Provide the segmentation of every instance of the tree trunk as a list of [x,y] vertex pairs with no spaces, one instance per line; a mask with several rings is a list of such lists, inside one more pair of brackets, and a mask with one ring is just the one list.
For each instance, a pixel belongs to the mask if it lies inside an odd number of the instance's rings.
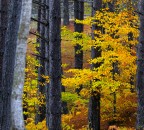
[[[83,67],[83,55],[82,46],[77,43],[74,48],[75,50],[75,69],[82,69]],[[84,18],[84,1],[74,0],[74,17],[76,21],[76,19],[80,20],[83,20]],[[80,33],[84,32],[83,31],[83,24],[81,24],[74,22],[74,31]],[[82,86],[81,84],[79,87],[79,88],[76,89],[76,93],[79,95],[80,92],[83,87]],[[83,36],[78,36],[75,38],[81,39],[82,37]]]
[[18,33],[20,20],[21,10],[22,0],[16,1],[18,0],[14,0],[12,1],[8,1],[8,20],[8,24],[6,34],[6,39],[4,45],[5,45],[4,50],[4,54],[2,75],[2,92],[0,101],[2,106],[1,106],[2,108],[0,114],[2,114],[0,117],[2,118],[0,124],[0,129],[5,130],[9,130],[11,125],[11,95],[13,82],[14,76],[15,58],[17,41],[18,37]]
[[21,20],[20,25],[18,38],[16,52],[16,59],[14,71],[14,78],[12,92],[11,103],[12,121],[12,129],[15,130],[24,130],[23,110],[22,99],[23,95],[23,91],[25,75],[25,61],[27,45],[27,38],[29,33],[29,29],[31,14],[32,1],[30,0],[23,0],[22,7]]
[[3,63],[4,53],[5,39],[6,37],[5,36],[8,24],[8,13],[7,15],[8,11],[8,2],[10,1],[6,0],[2,0],[0,4],[1,6],[1,12],[0,25],[1,29],[0,30],[0,130],[2,127],[2,121],[3,117],[2,119],[3,115],[3,97],[2,97],[4,90],[2,83],[2,77]]
[[[98,87],[97,90],[92,90],[90,99],[89,100],[89,108],[88,115],[89,125],[89,129],[96,130],[100,130],[100,93]],[[92,16],[94,16],[96,11],[100,10],[102,7],[102,0],[94,0],[92,4]],[[92,47],[91,50],[91,58],[93,59],[101,56],[101,48],[99,47]],[[94,32],[94,30],[101,30],[101,28],[96,26],[97,25],[92,25],[92,40],[94,40],[96,38]],[[98,63],[96,64],[92,64],[91,67],[92,71],[95,68],[99,67],[101,64],[102,63]]]
[[100,93],[95,91],[96,92],[92,91],[91,96],[89,102],[89,116],[88,114],[89,118],[89,129],[92,130],[100,130]]
[[[42,58],[45,58],[45,43],[46,45],[45,41],[46,43],[45,39],[40,39],[38,40],[39,44],[39,48],[38,49],[40,57],[38,58],[40,66],[38,68],[38,95],[40,102],[45,103],[45,98],[42,97],[43,96],[45,97],[45,92],[46,94],[45,87],[45,80],[43,76],[44,74],[45,76],[45,60]],[[37,106],[36,121],[36,125],[38,122],[42,122],[45,118],[46,116],[46,108],[45,104],[42,104]],[[46,19],[46,9],[45,7],[41,7],[39,6],[38,14],[39,18],[37,18],[41,21],[45,21]],[[40,23],[38,23],[38,28],[39,26],[38,32],[40,36],[45,36],[45,30],[46,26]],[[46,3],[45,0],[41,0],[41,4],[45,4]]]
[[[84,3],[83,1],[75,0],[74,1],[74,16],[76,21],[76,19],[81,20],[85,19],[84,18]],[[81,50],[82,48],[78,43],[75,47],[75,68],[78,69],[82,69],[83,67],[83,51]],[[84,32],[83,31],[83,24],[79,24],[75,22],[74,25],[74,31],[80,33]],[[77,38],[81,38],[83,37],[79,37]]]
[[[46,11],[46,20],[48,24],[48,25],[45,29],[45,37],[47,40],[46,44],[45,45],[45,55],[46,59],[45,66],[45,75],[48,76],[49,76],[49,34],[48,36],[49,32],[49,0],[44,1],[47,2],[45,4],[47,5],[48,9]],[[46,122],[48,128],[49,122],[49,83],[46,82],[45,86],[46,90]]]
[[60,9],[60,0],[49,0],[49,74],[50,78],[49,87],[49,130],[61,130],[61,41],[60,30],[61,26]]
[[141,15],[142,14],[144,14],[144,0],[139,0],[138,6],[138,10],[140,13],[140,24],[139,30],[140,30],[139,38],[139,42],[137,50],[137,84],[136,84],[138,96],[138,104],[137,119],[137,129],[139,130],[144,129],[144,99],[143,101],[144,97],[144,77],[143,79],[144,75],[144,66],[143,68],[144,64],[144,15]]
[[69,0],[63,0],[63,25],[67,26],[68,24],[69,26]]

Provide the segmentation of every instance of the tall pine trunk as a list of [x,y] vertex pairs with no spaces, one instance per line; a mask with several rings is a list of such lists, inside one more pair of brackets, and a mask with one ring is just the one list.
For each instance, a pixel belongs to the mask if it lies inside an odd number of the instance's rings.
[[[46,16],[46,18],[48,25],[45,30],[45,37],[47,40],[46,44],[45,45],[45,56],[46,60],[45,65],[45,75],[48,76],[49,76],[49,34],[48,36],[49,32],[49,0],[44,1],[47,2],[45,4],[47,5]],[[49,83],[46,82],[45,86],[46,88],[46,124],[48,128],[49,125]]]
[[1,3],[0,2],[1,7],[1,11],[0,24],[0,28],[1,26],[0,31],[0,130],[2,127],[2,123],[3,117],[2,119],[3,115],[3,98],[4,88],[2,84],[2,74],[3,66],[4,50],[5,42],[6,38],[5,36],[8,24],[8,13],[7,15],[8,11],[8,4],[9,0],[2,0],[0,1]]
[[18,0],[14,0],[12,1],[8,1],[8,19],[8,23],[5,40],[4,42],[5,47],[4,48],[4,53],[2,71],[2,89],[1,98],[0,100],[2,109],[0,111],[0,118],[2,118],[0,121],[0,129],[5,130],[9,130],[11,125],[11,98],[12,88],[14,77],[14,76],[15,58],[17,41],[18,37],[18,33],[20,20],[21,10],[22,0],[16,1]]
[[[38,58],[40,66],[38,68],[38,94],[39,100],[42,104],[37,106],[36,121],[36,125],[38,122],[42,122],[45,119],[46,115],[45,97],[45,92],[46,94],[45,87],[45,80],[43,76],[45,75],[45,46],[46,42],[45,39],[43,39],[39,38],[38,42],[39,42],[38,52],[39,52],[40,57]],[[46,21],[46,6],[43,7],[39,6],[38,13],[39,14],[38,17],[39,17],[38,20],[43,22]],[[38,32],[40,36],[45,37],[45,32],[46,26],[40,23],[38,23]],[[46,2],[45,0],[41,0],[40,3],[41,4],[45,4]]]
[[49,130],[61,130],[61,38],[60,31],[61,25],[60,8],[60,0],[49,0],[49,74],[50,78],[49,87]]
[[138,10],[140,13],[140,24],[139,31],[140,29],[139,39],[139,43],[137,47],[138,47],[137,50],[137,78],[136,76],[137,80],[137,85],[136,83],[138,98],[138,104],[137,119],[137,129],[142,130],[140,129],[144,129],[144,77],[143,79],[144,75],[144,14],[143,16],[144,12],[144,0],[139,0],[138,6]]
[[18,38],[17,42],[16,55],[16,59],[14,71],[14,79],[12,91],[11,103],[12,121],[12,129],[15,130],[24,130],[24,126],[23,111],[23,104],[22,100],[23,94],[24,81],[25,77],[25,61],[26,55],[27,43],[27,39],[29,32],[29,28],[31,15],[32,1],[30,0],[23,0],[22,7],[21,20],[20,25]]
[[[88,115],[89,125],[89,129],[96,130],[100,130],[100,93],[98,88],[95,89],[97,90],[93,90],[92,89],[91,94],[89,101],[89,108]],[[101,9],[102,7],[102,0],[94,0],[92,4],[92,16],[94,16],[96,12],[97,11]],[[101,56],[101,51],[100,47],[92,47],[91,50],[91,58],[93,59]],[[96,36],[95,38],[94,30],[100,30],[100,27],[96,26],[98,25],[93,24],[92,27],[92,40],[95,40]],[[94,64],[94,62],[91,66],[92,71],[95,67],[96,68],[100,66],[100,63]]]
[[[84,18],[84,3],[83,1],[75,0],[74,1],[74,16],[76,21],[76,19],[81,20],[85,19]],[[75,68],[78,69],[82,69],[83,67],[83,51],[80,49],[82,49],[81,45],[77,44],[75,47]],[[75,32],[82,33],[83,31],[83,24],[77,23],[75,21],[74,26],[74,30]],[[81,38],[83,37],[76,37],[80,39]]]
[[[76,43],[75,48],[74,46],[75,54],[75,63],[74,61],[75,65],[75,69],[82,69],[83,67],[83,52],[81,44],[80,46],[79,43]],[[76,21],[76,19],[80,20],[83,20],[84,18],[84,1],[74,0],[74,17]],[[74,22],[74,31],[80,33],[82,33],[84,28],[83,25],[83,24],[78,23]],[[79,88],[76,89],[77,94],[79,95],[80,92],[82,88],[82,85],[80,85]],[[82,36],[79,35],[74,38],[81,39],[82,39]]]

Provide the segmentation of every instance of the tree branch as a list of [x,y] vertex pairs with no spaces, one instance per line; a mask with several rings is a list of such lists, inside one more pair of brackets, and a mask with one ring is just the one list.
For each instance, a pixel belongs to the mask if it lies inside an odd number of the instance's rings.
[[44,22],[31,17],[31,20],[34,21],[35,21],[42,24],[46,26],[48,26],[48,22]]
[[34,35],[42,39],[43,40],[45,40],[45,42],[49,42],[46,38],[42,36],[35,32],[31,32],[31,30],[29,33]]

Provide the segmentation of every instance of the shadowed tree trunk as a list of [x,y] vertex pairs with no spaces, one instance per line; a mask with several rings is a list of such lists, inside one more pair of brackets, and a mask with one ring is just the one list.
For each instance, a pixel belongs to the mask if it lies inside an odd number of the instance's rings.
[[8,24],[8,13],[7,15],[8,11],[8,4],[9,0],[2,0],[0,1],[1,3],[0,2],[1,8],[1,12],[0,16],[1,14],[0,21],[0,28],[1,26],[0,31],[0,129],[2,129],[2,125],[1,127],[2,123],[3,109],[3,97],[2,97],[4,90],[2,83],[2,77],[3,63],[4,53],[5,39],[6,37],[5,36]]
[[144,0],[139,0],[138,6],[138,10],[140,14],[139,16],[140,18],[140,26],[139,43],[137,47],[138,47],[137,50],[137,76],[136,78],[137,82],[136,84],[138,96],[138,104],[137,119],[137,130],[141,130],[144,129],[144,77],[143,79],[144,75],[144,14],[143,16],[144,12]]
[[[77,43],[76,44],[74,48],[75,50],[75,63],[74,61],[75,65],[75,69],[82,69],[83,67],[83,53],[82,46]],[[84,1],[74,0],[74,16],[75,20],[77,19],[79,20],[83,20],[84,18]],[[74,22],[74,31],[80,33],[84,32],[83,31],[83,24],[78,23]],[[82,88],[82,85],[80,85],[79,88],[76,89],[77,94],[79,95],[80,92]],[[83,37],[79,35],[74,38],[80,39]]]
[[49,74],[50,78],[49,87],[49,124],[49,130],[61,130],[61,40],[60,31],[61,25],[60,8],[60,0],[49,0]]
[[[93,90],[92,89],[91,94],[89,101],[89,108],[88,115],[89,125],[89,129],[96,130],[100,130],[100,93],[98,88],[95,89],[97,90]],[[96,12],[97,11],[101,9],[102,7],[102,0],[94,0],[92,4],[92,16],[94,16]],[[91,50],[91,58],[93,59],[101,56],[101,48],[99,47],[92,47]],[[94,30],[101,30],[101,28],[94,24],[92,26],[92,40],[95,40],[96,36],[95,38]],[[94,64],[94,62],[91,66],[92,71],[95,68],[99,67],[102,64],[100,63]]]
[[[81,20],[85,19],[84,18],[84,3],[83,1],[75,0],[74,1],[74,16],[76,21],[76,19]],[[82,69],[83,67],[83,51],[81,50],[82,48],[78,43],[75,47],[75,68],[78,69]],[[74,25],[74,30],[75,32],[82,33],[83,31],[83,24],[80,24],[75,22]],[[79,38],[83,38],[81,37],[76,37]]]
[[20,24],[19,33],[17,44],[16,53],[16,59],[14,73],[14,79],[12,91],[11,103],[12,121],[12,130],[24,130],[24,126],[23,111],[22,99],[23,95],[23,91],[25,75],[25,61],[27,45],[27,39],[29,32],[29,28],[31,15],[32,1],[30,0],[23,0],[22,7],[21,20]]
[[[46,18],[48,25],[45,30],[45,37],[47,40],[46,44],[45,45],[45,55],[46,59],[45,66],[45,75],[48,76],[49,76],[49,34],[48,36],[49,32],[49,0],[46,0],[46,3],[45,3],[47,6],[48,7],[46,11]],[[45,85],[46,89],[46,122],[48,128],[49,122],[49,83],[46,82],[46,87]]]
[[69,26],[69,0],[63,0],[63,25],[67,26],[68,24]]
[[[36,121],[35,121],[37,125],[38,122],[42,122],[45,118],[46,117],[46,113],[45,96],[46,92],[45,87],[45,78],[43,77],[45,74],[45,62],[47,62],[43,59],[45,59],[45,46],[46,42],[45,39],[38,38],[39,45],[38,50],[40,57],[38,57],[39,62],[40,66],[38,68],[38,96],[39,100],[42,104],[37,106]],[[38,20],[43,22],[46,21],[46,6],[42,7],[43,6],[39,6],[38,13]],[[45,32],[46,26],[38,22],[38,31],[39,35],[45,37]],[[40,4],[45,4],[46,2],[46,0],[42,0],[38,2],[40,2]]]
[[6,1],[8,5],[6,6],[8,10],[8,26],[6,26],[7,28],[5,35],[6,35],[5,38],[3,46],[4,45],[5,45],[4,49],[4,53],[2,69],[2,84],[1,90],[2,90],[0,99],[1,105],[1,109],[2,107],[0,114],[1,114],[0,117],[1,118],[0,123],[0,129],[5,130],[9,130],[11,125],[11,95],[13,82],[14,76],[14,69],[15,61],[16,47],[17,43],[19,26],[20,20],[21,10],[22,0],[16,1],[18,0],[15,0],[11,1]]

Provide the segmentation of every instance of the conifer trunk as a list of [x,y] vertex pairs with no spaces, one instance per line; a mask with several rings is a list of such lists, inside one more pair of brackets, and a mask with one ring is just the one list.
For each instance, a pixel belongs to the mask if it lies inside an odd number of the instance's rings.
[[[92,89],[91,94],[89,101],[89,108],[88,115],[89,125],[89,129],[96,130],[100,130],[100,93],[98,88],[95,89],[97,90],[93,90]],[[102,7],[102,0],[94,0],[92,4],[92,16],[94,16],[96,12],[96,11],[100,10]],[[91,58],[93,59],[101,56],[101,51],[100,47],[92,47],[91,50]],[[94,30],[100,30],[100,29],[97,25],[93,24],[95,25],[92,25],[92,40],[94,40],[96,38],[94,32]],[[99,67],[101,63],[94,64],[94,62],[91,66],[92,71],[95,68]]]
[[[42,122],[45,119],[46,115],[46,107],[44,103],[45,103],[45,96],[46,92],[45,87],[45,80],[43,76],[45,75],[45,59],[44,61],[45,57],[45,46],[46,42],[45,39],[38,38],[38,41],[37,39],[39,45],[38,50],[40,57],[38,59],[40,66],[38,68],[38,95],[39,99],[42,104],[37,106],[36,121],[36,125],[38,122]],[[38,13],[38,20],[43,22],[46,21],[46,6],[43,7],[39,6]],[[45,32],[46,26],[40,23],[38,23],[38,32],[40,36],[45,37]],[[42,4],[45,4],[46,2],[46,0],[45,0],[38,1]]]
[[18,32],[19,28],[20,18],[21,12],[22,0],[16,1],[18,0],[14,0],[12,1],[6,1],[8,5],[7,7],[8,11],[8,24],[7,29],[5,35],[6,35],[5,38],[4,45],[5,45],[4,49],[4,53],[2,69],[2,88],[0,100],[2,109],[0,111],[0,119],[1,117],[0,124],[0,129],[5,130],[9,130],[11,126],[11,98],[12,88],[14,76],[15,58],[17,41],[18,37]]
[[144,77],[143,79],[144,75],[144,14],[143,16],[144,12],[144,0],[139,0],[138,6],[138,10],[140,13],[139,18],[140,16],[140,24],[139,31],[140,29],[139,39],[139,43],[137,47],[137,78],[136,76],[137,83],[136,83],[138,98],[138,103],[137,118],[137,129],[140,130],[144,129],[144,99],[143,101],[144,97]]
[[[75,43],[77,44],[74,46],[75,54],[75,60],[74,65],[75,63],[75,69],[82,69],[83,67],[83,52],[81,44],[80,46],[79,43]],[[84,1],[74,0],[74,17],[76,21],[76,19],[80,20],[83,20],[84,18]],[[74,31],[80,33],[82,33],[84,28],[83,25],[83,24],[78,23],[74,22]],[[82,85],[80,85],[79,88],[76,88],[76,94],[77,92],[78,96],[82,88]],[[80,39],[83,37],[81,36],[77,36],[74,38]]]
[[[45,37],[47,40],[46,44],[45,45],[45,56],[46,60],[45,65],[45,75],[48,76],[49,76],[49,34],[48,36],[49,32],[49,0],[46,0],[46,3],[45,3],[47,6],[46,14],[46,18],[48,25],[45,30]],[[49,83],[46,82],[45,86],[46,88],[46,122],[48,128],[49,122]]]
[[[83,1],[75,0],[74,1],[74,16],[76,21],[76,19],[81,20],[85,19],[84,18],[84,3]],[[81,45],[77,44],[75,47],[75,68],[78,69],[82,69],[83,67],[83,51],[80,49],[82,49]],[[74,31],[80,33],[84,32],[83,31],[83,24],[79,24],[75,22],[74,25]],[[78,37],[79,39],[83,37]]]
[[69,26],[69,0],[63,0],[63,25],[67,26],[68,24]]
[[61,38],[60,31],[61,25],[60,8],[60,0],[49,0],[49,74],[50,78],[49,87],[49,130],[61,130]]
[[4,50],[5,42],[6,38],[5,36],[8,24],[8,4],[9,0],[2,0],[0,4],[1,6],[1,12],[0,16],[1,14],[0,21],[1,26],[0,33],[0,129],[2,129],[2,125],[3,109],[3,97],[4,89],[2,83],[2,74],[3,66]]

